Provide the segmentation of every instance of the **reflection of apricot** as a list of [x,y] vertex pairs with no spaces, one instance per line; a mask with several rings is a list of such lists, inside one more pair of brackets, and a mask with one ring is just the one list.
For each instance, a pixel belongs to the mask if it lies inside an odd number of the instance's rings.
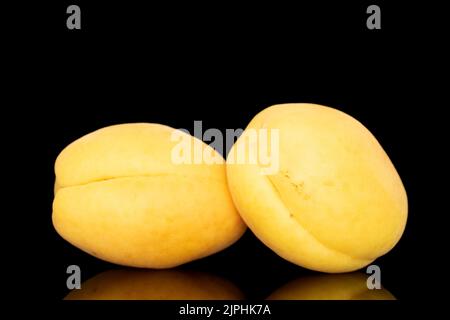
[[366,283],[368,275],[360,273],[348,273],[350,274],[324,275],[298,278],[278,289],[267,298],[273,300],[395,300],[394,296],[384,288],[369,290]]
[[244,299],[241,291],[232,283],[222,278],[204,273],[167,270],[156,271],[150,270],[111,270],[97,275],[83,283],[80,290],[73,290],[66,296],[65,300],[209,300],[227,300]]

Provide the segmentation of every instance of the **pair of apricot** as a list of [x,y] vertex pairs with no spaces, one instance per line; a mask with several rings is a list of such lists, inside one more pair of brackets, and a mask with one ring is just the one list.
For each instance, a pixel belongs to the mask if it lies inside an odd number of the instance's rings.
[[272,106],[259,113],[250,123],[229,154],[243,149],[247,157],[258,152],[261,142],[248,144],[249,135],[254,130],[277,130],[277,151],[278,171],[262,174],[262,164],[257,161],[227,162],[211,147],[186,133],[179,132],[192,146],[192,151],[201,149],[208,158],[199,163],[174,163],[173,151],[177,143],[173,138],[174,129],[160,124],[141,123],[110,126],[91,133],[77,140],[65,148],[58,157],[55,164],[56,177],[53,210],[53,224],[60,235],[75,246],[101,259],[122,265],[151,268],[169,268],[210,255],[229,246],[240,238],[248,226],[258,238],[281,257],[306,268],[326,272],[345,272],[355,270],[365,266],[394,247],[402,235],[407,217],[407,197],[399,175],[385,152],[372,134],[357,120],[338,110],[313,104],[287,104]]

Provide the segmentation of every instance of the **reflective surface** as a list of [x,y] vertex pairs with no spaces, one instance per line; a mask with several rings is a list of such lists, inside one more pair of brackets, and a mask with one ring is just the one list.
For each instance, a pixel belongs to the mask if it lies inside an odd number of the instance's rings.
[[181,300],[228,300],[243,299],[244,297],[241,291],[232,283],[220,277],[206,273],[189,271],[167,270],[140,270],[124,269],[122,270],[112,270],[101,273],[82,283],[80,290],[73,290],[66,296],[65,300]]
[[290,282],[276,290],[267,298],[270,300],[395,300],[394,296],[384,288],[369,290],[366,283],[368,275],[356,272],[345,274],[321,274],[298,278]]
[[[72,290],[64,299],[69,300],[238,300],[246,298],[242,291],[232,282],[222,277],[203,272],[176,270],[146,270],[122,269],[103,272],[82,283],[80,290]],[[378,290],[368,290],[366,282],[368,277],[365,273],[356,272],[345,274],[319,274],[299,277],[276,289],[266,298],[270,300],[395,300],[394,296],[387,290],[383,288]]]

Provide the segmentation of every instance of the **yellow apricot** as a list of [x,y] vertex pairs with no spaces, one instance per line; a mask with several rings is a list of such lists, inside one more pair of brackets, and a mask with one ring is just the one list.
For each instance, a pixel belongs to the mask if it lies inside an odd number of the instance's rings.
[[[258,238],[280,256],[298,265],[314,270],[333,273],[351,271],[364,267],[393,248],[403,233],[407,218],[407,197],[401,179],[386,153],[372,134],[359,122],[347,114],[332,108],[311,104],[285,104],[269,107],[256,115],[231,150],[227,160],[227,173],[229,188],[236,206],[245,222]],[[256,130],[278,130],[278,146],[270,145],[272,159],[278,159],[278,171],[262,175],[262,165],[257,156],[266,140],[262,139],[249,143],[249,136]],[[246,162],[236,162],[236,153],[244,149]],[[252,156],[258,160],[251,163]]]
[[65,300],[239,300],[244,298],[242,293],[235,285],[228,281],[216,276],[203,273],[172,270],[110,270],[97,275],[81,284],[81,289],[73,289],[65,298]]
[[270,300],[395,300],[395,297],[387,290],[383,288],[369,290],[367,286],[367,275],[360,273],[350,273],[348,274],[343,274],[323,275],[304,277],[299,278],[292,281],[273,292],[268,298]]
[[222,160],[217,163],[179,163],[173,161],[173,151],[177,144],[173,137],[174,129],[163,125],[139,123],[110,126],[91,133],[77,140],[65,148],[58,157],[55,164],[56,177],[52,219],[55,228],[62,237],[77,247],[101,259],[121,265],[152,268],[168,268],[210,255],[231,245],[242,235],[246,228],[233,205],[226,183],[225,161],[215,150],[188,134],[176,130],[194,146],[209,151],[204,154]]

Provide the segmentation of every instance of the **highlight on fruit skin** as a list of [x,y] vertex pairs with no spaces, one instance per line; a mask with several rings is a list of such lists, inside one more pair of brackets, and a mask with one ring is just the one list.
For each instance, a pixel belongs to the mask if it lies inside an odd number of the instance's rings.
[[[276,105],[262,111],[254,117],[232,148],[227,158],[227,175],[229,188],[234,202],[245,223],[260,240],[282,258],[305,268],[330,273],[348,272],[360,269],[391,250],[399,240],[405,228],[408,209],[406,192],[397,171],[388,156],[374,136],[357,120],[338,110],[320,105],[299,103]],[[270,156],[278,161],[278,171],[263,175],[261,169],[268,164],[259,162],[260,148],[270,149],[277,152]],[[269,138],[252,141],[256,129],[277,132],[278,144],[274,144]],[[236,155],[245,151],[244,158],[258,161],[235,162]]]
[[[164,125],[147,123],[134,123],[110,126],[90,133],[73,142],[60,153],[55,164],[56,177],[52,219],[56,231],[66,240],[75,246],[96,257],[120,265],[158,269],[174,267],[215,253],[231,245],[241,237],[246,227],[235,208],[227,187],[225,161],[214,149],[190,135]],[[200,163],[175,163],[172,154],[178,142],[172,138],[174,133],[188,141],[195,149],[206,150]],[[215,162],[208,162],[207,156],[214,158]]]
[[243,293],[232,282],[217,276],[205,273],[189,271],[173,270],[164,270],[124,269],[122,270],[110,270],[99,274],[81,284],[81,289],[74,289],[63,299],[68,300],[239,300],[244,299]]
[[290,282],[274,291],[267,299],[270,300],[397,300],[389,291],[384,288],[378,289],[368,289],[367,284],[368,275],[358,272],[343,274],[325,274],[301,277]]

